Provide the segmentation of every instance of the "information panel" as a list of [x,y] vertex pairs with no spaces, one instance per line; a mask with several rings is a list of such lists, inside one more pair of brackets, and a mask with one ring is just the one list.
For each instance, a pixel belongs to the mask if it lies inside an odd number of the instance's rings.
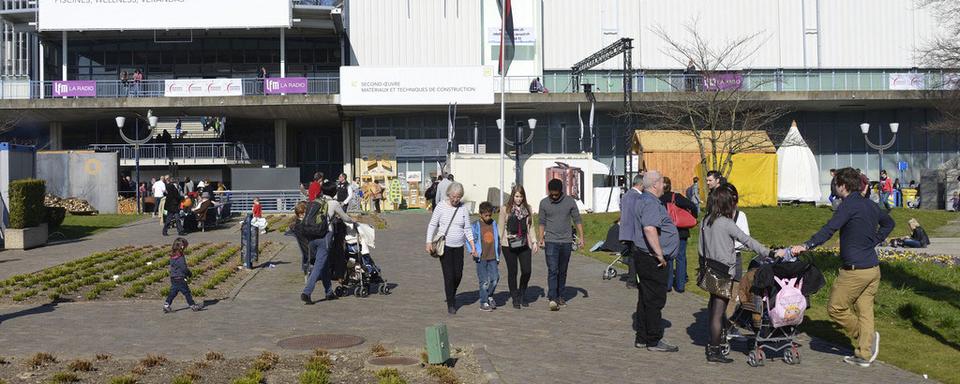
[[291,27],[291,9],[290,0],[38,0],[38,29],[42,31],[133,30],[201,29],[258,28]]
[[374,105],[446,105],[451,103],[464,104],[494,104],[493,80],[494,68],[479,66],[457,67],[420,67],[412,68],[347,66],[340,69],[340,90],[341,104],[351,106]]

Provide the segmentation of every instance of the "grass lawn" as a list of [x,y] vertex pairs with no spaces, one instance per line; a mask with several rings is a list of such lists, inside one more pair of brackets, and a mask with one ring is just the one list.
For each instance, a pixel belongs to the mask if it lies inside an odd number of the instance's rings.
[[[886,261],[881,264],[881,286],[876,301],[876,326],[882,337],[879,359],[902,368],[921,374],[927,374],[933,379],[950,383],[960,383],[960,375],[954,367],[960,356],[960,267],[946,267],[930,263],[916,263],[905,261]],[[827,221],[832,213],[828,208],[788,207],[745,208],[753,237],[765,244],[785,246],[804,242]],[[812,297],[811,309],[807,310],[803,328],[808,333],[843,346],[850,346],[850,341],[829,318],[825,307],[840,261],[831,250],[814,253],[815,262],[827,279],[827,286]],[[948,221],[960,219],[960,215],[951,212],[897,209],[891,213],[897,224],[891,236],[909,236],[908,218],[915,217],[933,237]],[[585,214],[586,243],[588,247],[605,238],[610,225],[620,214]],[[689,282],[687,286],[688,292],[706,296],[695,284],[697,251],[697,231],[692,231],[687,249]],[[614,258],[605,252],[586,252],[590,256],[609,263]],[[824,247],[835,248],[838,243],[838,233]],[[753,254],[744,257],[746,263]]]
[[115,228],[143,219],[148,216],[128,215],[102,214],[89,216],[74,215],[67,214],[61,227],[58,231],[63,234],[65,239],[76,239],[86,237],[107,230]]

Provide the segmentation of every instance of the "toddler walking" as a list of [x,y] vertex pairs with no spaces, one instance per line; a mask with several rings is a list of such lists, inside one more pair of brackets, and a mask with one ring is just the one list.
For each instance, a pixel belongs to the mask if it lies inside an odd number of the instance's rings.
[[191,310],[196,311],[202,310],[202,305],[196,304],[194,301],[189,288],[187,284],[186,279],[192,276],[192,272],[188,268],[184,252],[188,244],[186,238],[178,237],[173,242],[169,265],[171,285],[169,293],[164,303],[163,309],[166,314],[172,312],[171,303],[178,293],[182,292]]

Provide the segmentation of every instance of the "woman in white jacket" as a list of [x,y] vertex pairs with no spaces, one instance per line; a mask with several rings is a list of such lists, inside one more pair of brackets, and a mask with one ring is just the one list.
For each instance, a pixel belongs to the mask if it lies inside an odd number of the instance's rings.
[[[426,252],[433,253],[433,246],[432,242],[436,234],[446,234],[446,238],[443,255],[439,257],[443,275],[446,300],[449,315],[456,314],[457,309],[455,295],[462,278],[464,258],[464,244],[469,243],[471,250],[476,249],[470,222],[468,210],[462,206],[461,200],[464,193],[463,185],[454,181],[446,191],[447,199],[442,200],[433,212],[426,234]],[[476,256],[476,252],[471,251],[471,256]]]

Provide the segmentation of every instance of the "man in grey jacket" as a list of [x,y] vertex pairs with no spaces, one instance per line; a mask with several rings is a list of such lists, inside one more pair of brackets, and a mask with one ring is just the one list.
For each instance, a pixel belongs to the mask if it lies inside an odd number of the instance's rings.
[[625,215],[625,220],[629,219],[634,221],[634,227],[631,252],[638,278],[637,327],[635,347],[657,352],[676,352],[679,348],[663,341],[662,310],[666,303],[667,283],[666,257],[675,253],[679,243],[678,231],[659,198],[663,193],[664,187],[663,178],[659,171],[652,170],[645,173],[643,180],[644,191],[637,202],[632,215]]
[[[643,191],[643,177],[638,174],[633,178],[633,185],[622,198],[621,203],[621,211],[619,239],[626,247],[628,255],[633,246],[633,242],[635,226],[635,209]],[[628,266],[628,270],[626,286],[629,288],[637,288],[637,284],[635,266],[632,260],[627,262]]]

